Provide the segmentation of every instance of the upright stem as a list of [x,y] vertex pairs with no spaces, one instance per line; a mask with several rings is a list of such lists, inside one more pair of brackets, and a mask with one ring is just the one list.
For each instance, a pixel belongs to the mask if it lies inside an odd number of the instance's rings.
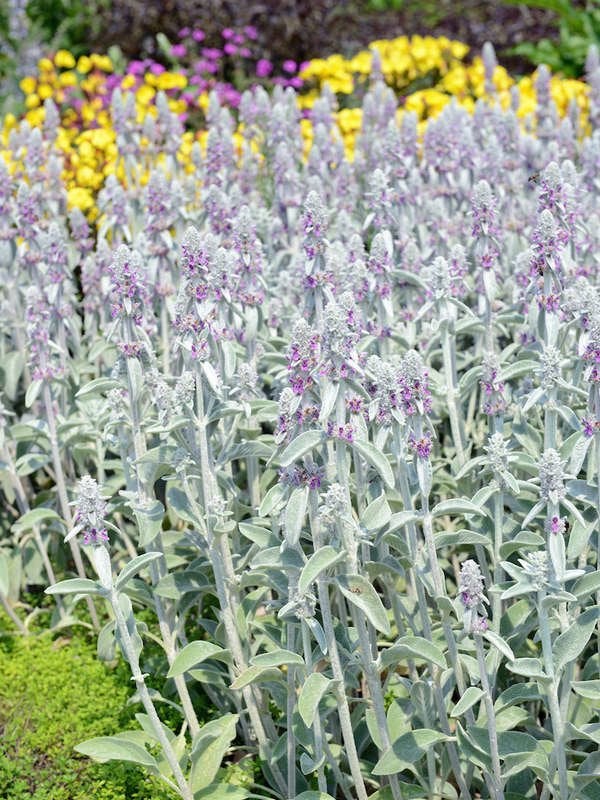
[[[460,410],[459,399],[456,377],[456,372],[453,336],[447,326],[442,330],[442,347],[444,374],[446,382],[448,402],[448,410],[452,435],[457,455],[458,467],[462,467],[466,461],[464,441],[464,428]],[[447,324],[450,324],[450,319],[447,319]]]
[[475,633],[474,637],[481,682],[481,686],[484,693],[483,697],[486,710],[488,734],[490,743],[490,749],[492,760],[492,765],[494,784],[494,800],[504,800],[503,783],[501,774],[501,770],[494,710],[491,689],[488,678],[483,645],[483,639],[481,634]]
[[[64,472],[58,444],[57,428],[52,399],[48,384],[44,382],[43,391],[43,400],[48,423],[49,437],[57,490],[62,515],[69,529],[73,529],[73,519],[69,503]],[[85,578],[86,574],[78,542],[74,536],[69,542],[70,548],[79,578]],[[96,610],[91,597],[87,596],[86,601],[93,626],[97,631],[100,627]]]
[[[320,792],[327,793],[327,783],[325,777],[323,764],[320,764],[323,756],[323,735],[321,719],[317,712],[312,725],[315,761],[321,765],[317,769],[317,775],[318,787]],[[309,630],[306,624],[301,624],[304,659],[306,666],[306,676],[308,677],[309,671],[312,664],[312,650]]]
[[170,742],[165,733],[146,685],[145,680],[139,665],[139,660],[128,629],[127,622],[120,606],[118,592],[113,588],[110,595],[110,600],[123,646],[140,699],[152,724],[153,729],[174,776],[181,796],[185,800],[193,800],[193,794],[185,778]]
[[[553,731],[554,746],[552,754],[556,761],[559,773],[559,792],[552,786],[552,790],[555,797],[563,799],[568,797],[568,782],[564,734],[564,724],[558,699],[558,691],[559,679],[555,674],[552,647],[552,642],[549,619],[543,603],[545,592],[541,589],[538,593],[538,600],[537,604],[540,636],[542,644],[542,650],[545,672],[551,679],[547,689],[547,696]],[[553,775],[551,770],[549,779],[552,780]]]
[[[198,444],[204,509],[209,550],[222,617],[227,639],[237,670],[241,673],[247,668],[247,662],[236,624],[234,601],[231,591],[236,577],[231,567],[231,556],[225,534],[216,534],[208,522],[218,496],[218,486],[210,458],[204,410],[203,382],[198,374],[196,380],[196,397],[198,425]],[[242,693],[260,750],[265,760],[269,761],[270,746],[252,687],[247,686],[242,689]],[[273,763],[271,770],[281,792],[286,792],[287,788],[286,782],[277,765]]]
[[[359,758],[354,737],[354,731],[349,707],[345,689],[345,678],[338,650],[331,609],[328,586],[325,578],[321,575],[317,580],[317,585],[319,604],[321,611],[324,631],[334,679],[336,683],[335,695],[338,701],[338,712],[346,753],[358,800],[367,800],[367,794],[361,770]],[[322,541],[319,523],[315,507],[316,497],[311,497],[310,501],[313,505],[313,511],[311,515],[311,526],[313,535],[315,552],[323,545]]]
[[[170,667],[173,663],[177,654],[174,630],[175,624],[173,613],[166,608],[162,598],[155,594],[153,599],[164,649]],[[127,358],[127,373],[128,389],[132,422],[132,435],[136,462],[146,453],[146,440],[141,426],[139,410],[139,398],[135,396],[131,361]],[[178,675],[173,679],[180,699],[187,724],[193,737],[199,732],[200,726],[191,699],[184,675]],[[166,564],[163,550],[162,541],[157,534],[160,550],[162,554],[160,567],[154,562],[149,565],[149,569],[153,587],[157,584],[161,576],[161,568],[166,574]],[[150,492],[141,479],[136,469],[135,476],[139,498],[142,504],[148,503],[150,499]],[[148,545],[143,549],[148,550]]]
[[[288,796],[289,800],[294,800],[296,793],[296,739],[293,726],[293,716],[296,704],[295,671],[294,665],[288,665],[287,680],[287,705],[286,709],[287,727],[287,766]],[[286,645],[288,650],[294,653],[295,643],[295,629],[296,623],[288,621],[286,633]]]

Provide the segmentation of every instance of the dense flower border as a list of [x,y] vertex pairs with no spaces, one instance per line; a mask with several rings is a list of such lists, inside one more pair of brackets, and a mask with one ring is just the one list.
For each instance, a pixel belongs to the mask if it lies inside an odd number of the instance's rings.
[[[6,115],[0,135],[0,149],[13,175],[23,175],[22,165],[6,149],[12,132],[24,124],[41,129],[51,117],[56,128],[56,147],[64,155],[63,178],[68,189],[68,206],[81,208],[92,220],[97,216],[96,197],[109,174],[123,182],[127,180],[126,168],[118,156],[118,114],[134,116],[139,125],[147,121],[148,136],[141,146],[151,148],[151,120],[160,118],[160,105],[179,116],[182,126],[176,158],[191,172],[194,141],[206,144],[205,124],[212,92],[216,93],[222,106],[238,109],[241,97],[239,89],[222,78],[228,71],[240,87],[256,91],[260,86],[270,89],[277,85],[294,89],[302,116],[302,130],[307,154],[314,139],[313,106],[325,91],[336,95],[337,107],[335,115],[346,155],[351,160],[363,118],[362,98],[374,73],[380,74],[401,100],[398,118],[408,111],[416,114],[422,133],[428,120],[437,116],[451,100],[472,113],[479,98],[498,103],[505,109],[512,107],[528,129],[535,128],[536,73],[515,80],[496,62],[491,46],[486,55],[466,61],[470,49],[465,44],[442,37],[416,36],[376,41],[350,59],[336,54],[300,65],[290,61],[283,64],[284,75],[273,75],[273,64],[253,54],[248,46],[256,38],[254,29],[223,31],[223,48],[204,48],[202,30],[182,29],[179,43],[170,46],[173,70],[151,60],[129,62],[123,75],[118,73],[108,55],[93,54],[76,59],[65,49],[38,61],[38,74],[21,80],[25,109],[21,121],[13,114]],[[549,90],[561,118],[569,114],[581,135],[587,131],[588,87],[585,82],[552,75]],[[243,121],[234,134],[234,142],[239,151],[242,140]],[[150,168],[137,175],[142,186],[146,184]]]

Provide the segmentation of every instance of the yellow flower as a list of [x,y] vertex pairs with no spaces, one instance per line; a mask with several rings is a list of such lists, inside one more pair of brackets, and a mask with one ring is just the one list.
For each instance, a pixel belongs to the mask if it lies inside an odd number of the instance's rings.
[[44,100],[53,96],[54,92],[52,87],[49,84],[41,83],[38,87],[38,93],[41,99]]
[[36,127],[40,127],[43,123],[45,116],[45,109],[41,106],[30,110],[26,113],[25,118],[32,128]]
[[97,174],[90,166],[83,166],[78,169],[76,173],[76,180],[79,187],[86,187],[97,188],[99,182],[102,183],[102,176]]
[[31,94],[35,91],[37,83],[36,78],[29,76],[27,76],[20,81],[19,85],[22,91],[26,95]]
[[92,61],[87,55],[83,55],[78,58],[77,64],[77,71],[82,74],[87,74],[92,68]]
[[31,94],[25,99],[25,104],[28,109],[33,109],[40,105],[40,97],[36,94]]
[[337,114],[337,122],[340,129],[343,134],[346,134],[360,130],[362,122],[362,109],[358,108],[352,109],[342,109]]
[[88,189],[81,187],[74,187],[69,189],[67,195],[67,202],[69,209],[76,207],[85,212],[92,208],[94,205],[94,201],[91,193]]
[[51,60],[47,58],[43,58],[38,61],[38,70],[43,71],[49,72],[53,70],[53,64]]
[[164,72],[156,77],[156,85],[159,90],[164,91],[175,89],[184,89],[187,85],[187,79],[182,73]]
[[90,57],[91,62],[96,68],[104,72],[112,72],[114,68],[111,60],[109,56],[97,54],[92,54]]
[[99,128],[86,132],[89,140],[95,148],[103,150],[110,146],[115,140],[115,131]]
[[445,90],[451,94],[458,95],[466,91],[467,87],[467,73],[465,69],[462,65],[456,65],[443,77],[440,85]]
[[75,66],[76,62],[74,57],[68,50],[61,49],[55,54],[54,61],[55,65],[60,68],[71,69]]
[[59,78],[59,82],[60,86],[65,87],[69,87],[77,85],[77,76],[75,72],[70,70],[60,74]]
[[125,76],[121,82],[121,88],[125,89],[129,89],[135,86],[136,80],[134,75],[130,74],[130,75]]

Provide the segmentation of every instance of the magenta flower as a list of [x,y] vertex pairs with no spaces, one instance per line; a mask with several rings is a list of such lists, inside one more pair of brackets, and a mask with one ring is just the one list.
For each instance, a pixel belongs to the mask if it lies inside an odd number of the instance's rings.
[[195,29],[192,33],[192,37],[196,42],[200,42],[204,40],[205,36],[204,32],[200,29]]
[[297,68],[297,65],[295,61],[290,59],[284,61],[282,67],[284,71],[291,74],[295,72]]
[[191,31],[192,30],[188,27],[184,27],[178,32],[178,36],[181,40],[182,39],[190,35]]
[[182,58],[187,54],[187,49],[185,45],[181,44],[176,44],[171,47],[171,55],[177,58]]
[[230,28],[224,28],[222,32],[222,36],[225,40],[229,40],[233,38],[235,34],[233,30]]
[[202,56],[207,59],[212,60],[216,60],[220,58],[223,54],[221,50],[216,48],[202,48]]
[[238,51],[238,47],[234,44],[230,42],[228,42],[224,45],[223,52],[227,55],[235,55]]
[[131,74],[137,76],[142,75],[144,72],[146,67],[145,62],[138,60],[134,60],[129,63],[127,70],[128,74]]
[[157,62],[153,62],[150,67],[150,72],[155,75],[157,75],[161,74],[165,71],[165,67],[161,64]]
[[258,38],[258,33],[257,29],[253,26],[249,25],[244,28],[244,32],[248,39],[255,40]]
[[264,78],[268,76],[273,70],[273,66],[271,62],[266,59],[259,59],[256,66],[256,75],[260,78]]

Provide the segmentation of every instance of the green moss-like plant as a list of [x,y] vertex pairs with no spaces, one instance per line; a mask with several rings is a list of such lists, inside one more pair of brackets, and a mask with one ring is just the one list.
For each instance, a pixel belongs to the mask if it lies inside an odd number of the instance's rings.
[[124,666],[111,671],[96,659],[94,646],[81,638],[54,640],[48,635],[23,639],[0,639],[0,729],[0,797],[10,800],[121,800],[172,800],[173,795],[155,780],[133,765],[115,762],[97,764],[73,751],[74,745],[92,737],[112,734],[129,727],[137,727],[131,709],[124,710],[131,688]]

